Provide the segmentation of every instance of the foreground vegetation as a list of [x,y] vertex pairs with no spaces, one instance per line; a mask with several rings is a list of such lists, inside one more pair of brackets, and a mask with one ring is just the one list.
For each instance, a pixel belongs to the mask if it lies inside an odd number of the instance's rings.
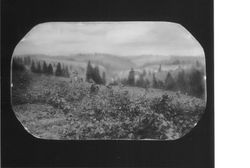
[[82,81],[73,81],[69,78],[65,78],[56,76],[50,76],[42,74],[35,74],[27,70],[22,71],[16,71],[13,75],[12,101],[13,109],[18,119],[29,132],[34,136],[46,139],[160,139],[168,140],[177,139],[190,131],[197,123],[205,109],[205,101],[201,99],[184,95],[178,92],[174,92],[158,89],[133,87],[117,85],[118,86],[109,86],[94,84]]

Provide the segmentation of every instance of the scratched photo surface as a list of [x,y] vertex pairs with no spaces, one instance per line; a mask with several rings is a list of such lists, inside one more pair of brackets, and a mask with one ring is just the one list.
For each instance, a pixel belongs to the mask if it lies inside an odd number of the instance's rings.
[[169,22],[53,22],[43,23],[35,26],[22,38],[13,51],[11,71],[11,101],[13,110],[22,127],[33,136],[41,139],[70,140],[173,140],[181,138],[190,132],[198,123],[206,109],[206,70],[204,50],[196,38],[181,24]]

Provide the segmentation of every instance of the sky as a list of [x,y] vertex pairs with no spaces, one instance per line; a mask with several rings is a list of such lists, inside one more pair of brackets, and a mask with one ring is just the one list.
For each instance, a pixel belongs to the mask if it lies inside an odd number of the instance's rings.
[[36,25],[30,30],[17,45],[14,51],[13,55],[34,54],[43,54],[52,56],[65,55],[70,55],[84,53],[106,53],[121,56],[153,55],[198,56],[204,56],[204,52],[202,47],[189,31],[179,24],[168,22],[49,22]]

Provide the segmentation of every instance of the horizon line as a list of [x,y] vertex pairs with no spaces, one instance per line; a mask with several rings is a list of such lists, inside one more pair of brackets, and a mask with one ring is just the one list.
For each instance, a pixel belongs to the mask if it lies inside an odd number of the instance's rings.
[[109,55],[119,57],[128,57],[145,56],[152,56],[169,57],[205,57],[205,55],[204,54],[196,55],[179,55],[175,54],[177,55],[171,54],[167,55],[155,54],[146,54],[130,55],[121,55],[109,53],[105,53],[97,52],[89,53],[85,52],[87,53],[80,53],[64,54],[59,54],[55,55],[51,54],[35,53],[19,54],[14,54],[13,52],[12,56],[14,57],[15,56],[23,56],[40,55],[52,57],[65,56],[65,57],[68,56],[85,55],[89,54],[90,55],[99,55],[97,54],[101,55],[101,54],[105,55]]

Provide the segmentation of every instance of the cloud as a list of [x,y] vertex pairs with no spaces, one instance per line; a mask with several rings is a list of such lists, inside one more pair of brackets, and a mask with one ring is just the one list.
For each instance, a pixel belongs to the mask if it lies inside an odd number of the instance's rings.
[[51,22],[49,23],[39,24],[32,29],[19,43],[16,47],[14,53],[15,55],[26,54],[36,54],[59,55],[64,55],[80,53],[107,53],[121,55],[138,55],[145,54],[168,55],[198,55],[203,56],[204,54],[202,47],[194,37],[184,28],[178,24],[167,22],[75,22]]

